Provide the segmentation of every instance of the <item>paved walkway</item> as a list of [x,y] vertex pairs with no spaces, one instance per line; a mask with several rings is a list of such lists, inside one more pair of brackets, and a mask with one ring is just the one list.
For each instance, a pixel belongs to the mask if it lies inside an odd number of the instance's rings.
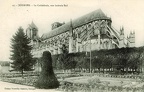
[[62,91],[57,91],[54,89],[37,89],[31,86],[28,86],[16,84],[4,82],[0,81],[0,92],[60,92]]

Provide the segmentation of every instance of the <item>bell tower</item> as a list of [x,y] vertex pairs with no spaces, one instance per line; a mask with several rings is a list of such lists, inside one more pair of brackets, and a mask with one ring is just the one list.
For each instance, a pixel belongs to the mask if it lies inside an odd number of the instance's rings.
[[38,38],[38,30],[37,26],[33,23],[33,20],[32,23],[28,25],[28,29],[27,27],[26,32],[27,37],[31,39],[32,40],[34,40]]
[[124,27],[120,28],[120,39],[119,44],[120,48],[125,47],[124,42],[124,28],[122,28]]
[[128,38],[129,44],[128,42],[129,46],[130,47],[135,47],[135,31],[131,32],[133,31],[131,31]]

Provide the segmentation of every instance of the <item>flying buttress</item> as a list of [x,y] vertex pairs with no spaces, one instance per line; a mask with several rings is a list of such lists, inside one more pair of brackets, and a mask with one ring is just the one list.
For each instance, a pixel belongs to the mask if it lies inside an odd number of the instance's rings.
[[[108,30],[110,30],[108,31],[111,34],[111,36],[114,36],[116,38],[116,40],[115,39],[113,39],[113,37],[112,37],[112,43],[115,44],[119,48],[119,38],[117,36],[115,36],[115,34],[113,31],[109,26],[107,26]],[[110,31],[110,32],[109,31]]]

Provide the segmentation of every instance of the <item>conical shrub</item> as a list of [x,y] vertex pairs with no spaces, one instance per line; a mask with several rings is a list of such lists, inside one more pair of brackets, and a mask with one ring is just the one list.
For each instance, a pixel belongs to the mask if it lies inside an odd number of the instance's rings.
[[52,65],[52,61],[51,54],[49,51],[44,51],[43,54],[42,58],[41,63],[42,70],[40,75],[35,85],[36,88],[45,89],[49,89],[58,88],[59,87],[59,83],[56,77],[55,76]]

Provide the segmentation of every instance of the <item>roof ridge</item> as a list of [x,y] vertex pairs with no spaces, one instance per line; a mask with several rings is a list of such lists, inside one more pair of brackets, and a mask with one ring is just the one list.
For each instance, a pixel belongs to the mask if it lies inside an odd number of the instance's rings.
[[[110,18],[105,15],[101,9],[96,9],[98,10],[95,10],[82,16],[77,18],[72,21],[73,25],[73,28],[75,28],[79,26],[83,25],[92,21],[100,19],[107,19],[112,20]],[[50,32],[43,34],[42,38],[45,39],[47,39],[56,35],[60,34],[69,30],[70,30],[70,22],[68,22],[63,25],[55,29],[50,31]]]

